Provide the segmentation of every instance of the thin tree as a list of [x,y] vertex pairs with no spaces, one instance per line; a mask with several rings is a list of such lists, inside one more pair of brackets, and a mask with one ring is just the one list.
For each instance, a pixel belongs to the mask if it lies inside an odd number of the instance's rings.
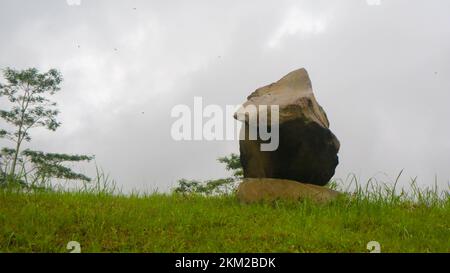
[[16,169],[21,147],[24,141],[29,142],[31,139],[30,132],[31,128],[42,127],[54,132],[61,124],[55,119],[59,112],[55,107],[57,104],[48,98],[59,90],[62,79],[61,73],[56,70],[52,69],[45,73],[40,73],[36,68],[32,68],[24,70],[16,70],[9,68],[3,69],[3,76],[6,81],[5,85],[0,83],[0,100],[6,98],[9,103],[9,109],[0,109],[0,117],[10,125],[11,130],[0,129],[0,136],[8,139],[14,142],[15,147],[10,170],[9,175],[13,179],[16,175]]

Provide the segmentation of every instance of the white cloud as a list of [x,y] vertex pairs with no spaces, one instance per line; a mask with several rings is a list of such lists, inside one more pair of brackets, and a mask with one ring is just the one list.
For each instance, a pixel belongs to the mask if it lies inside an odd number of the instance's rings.
[[318,12],[311,10],[303,9],[298,7],[294,7],[289,9],[281,24],[269,40],[267,44],[269,48],[275,48],[280,46],[285,39],[289,39],[289,37],[297,35],[307,37],[310,35],[317,35],[323,33],[326,29],[329,22],[328,16],[322,12]]

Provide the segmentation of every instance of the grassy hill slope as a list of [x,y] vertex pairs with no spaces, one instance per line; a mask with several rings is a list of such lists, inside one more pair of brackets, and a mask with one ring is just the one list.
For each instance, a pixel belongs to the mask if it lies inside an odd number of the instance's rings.
[[368,252],[366,248],[368,241],[379,241],[382,252],[450,252],[450,203],[448,195],[443,199],[414,202],[397,198],[379,198],[357,197],[342,199],[330,204],[320,205],[306,201],[295,203],[279,202],[268,204],[243,205],[238,202],[234,196],[214,197],[152,194],[144,196],[132,196],[85,193],[42,192],[29,194],[0,190],[0,252],[67,252],[66,246],[69,241],[79,241],[82,252]]

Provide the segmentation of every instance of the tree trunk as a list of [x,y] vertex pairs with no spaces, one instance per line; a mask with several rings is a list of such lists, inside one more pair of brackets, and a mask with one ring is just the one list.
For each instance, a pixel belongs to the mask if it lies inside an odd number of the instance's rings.
[[12,165],[11,171],[9,177],[10,175],[10,179],[15,179],[15,172],[18,158],[21,142],[21,129],[19,129],[19,136],[18,136],[16,148]]

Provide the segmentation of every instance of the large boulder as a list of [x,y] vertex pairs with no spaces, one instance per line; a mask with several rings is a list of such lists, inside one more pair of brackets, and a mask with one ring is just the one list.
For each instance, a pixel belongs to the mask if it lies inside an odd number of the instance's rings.
[[338,192],[324,187],[308,184],[304,184],[289,180],[262,178],[264,179],[245,179],[238,188],[237,193],[238,200],[245,203],[254,203],[264,201],[287,200],[296,201],[308,199],[314,202],[321,203],[326,203],[337,199],[341,194]]
[[[245,178],[270,178],[294,180],[298,182],[319,185],[326,185],[334,175],[338,162],[338,152],[341,145],[335,135],[330,131],[328,118],[322,107],[318,103],[314,96],[310,79],[305,69],[300,69],[290,73],[277,82],[258,89],[250,95],[239,111],[234,117],[248,124],[241,129],[246,131],[246,138],[240,140],[240,154]],[[248,138],[250,114],[246,114],[244,118],[238,116],[238,113],[248,106],[257,106],[257,116],[261,105],[279,105],[279,147],[274,151],[261,151],[261,144],[266,142],[260,139],[252,140]]]

